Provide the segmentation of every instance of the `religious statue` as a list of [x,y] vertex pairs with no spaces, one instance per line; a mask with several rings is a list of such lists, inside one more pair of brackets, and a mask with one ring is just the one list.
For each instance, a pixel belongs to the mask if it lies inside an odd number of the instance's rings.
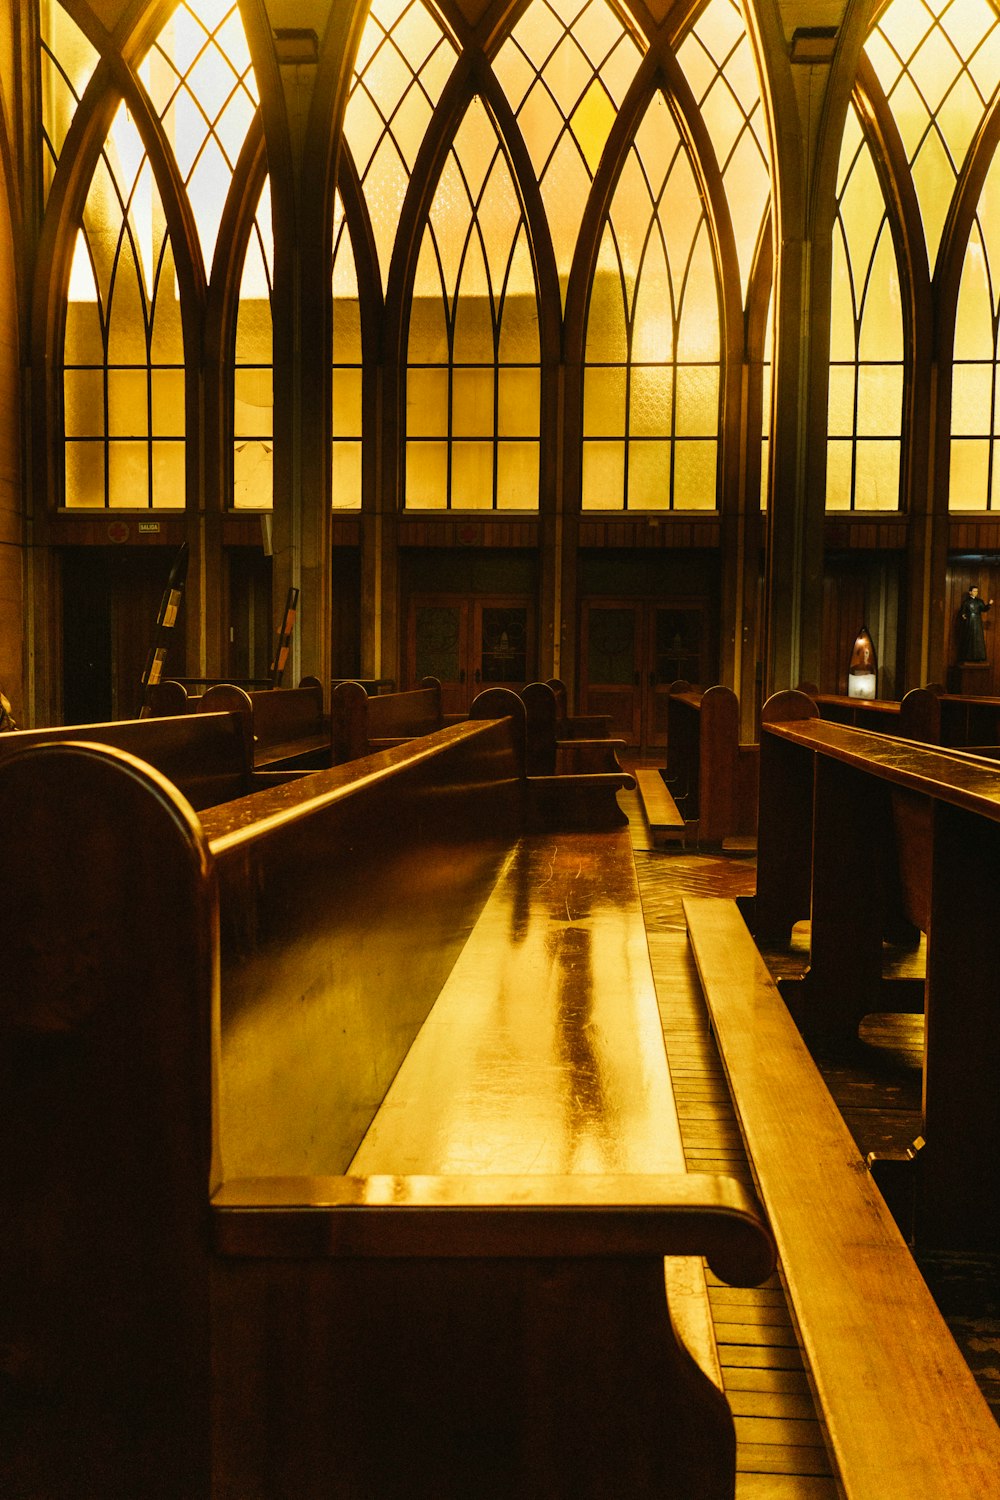
[[992,606],[993,600],[985,601],[980,596],[978,586],[972,585],[966,594],[961,607],[960,618],[959,661],[966,663],[985,662],[987,658],[982,617]]

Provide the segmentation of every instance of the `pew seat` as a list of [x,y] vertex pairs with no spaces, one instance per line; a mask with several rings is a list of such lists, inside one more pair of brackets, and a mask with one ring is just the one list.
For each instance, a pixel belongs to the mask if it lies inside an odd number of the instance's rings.
[[160,774],[117,749],[68,744],[9,759],[0,770],[0,813],[20,878],[0,913],[6,980],[0,1059],[16,1058],[0,1098],[0,1134],[21,1144],[1,1179],[0,1271],[9,1295],[0,1335],[14,1376],[0,1419],[0,1487],[27,1500],[139,1494],[146,1500],[432,1500],[601,1500],[614,1493],[669,1500],[732,1498],[736,1439],[724,1396],[678,1341],[678,1285],[701,1255],[724,1280],[753,1285],[770,1275],[774,1249],[751,1196],[728,1177],[685,1172],[627,830],[526,832],[523,730],[507,718],[471,722],[197,815]]
[[933,1300],[733,901],[689,897],[683,901],[690,943],[755,1181],[777,1241],[780,1270],[808,1362],[840,1492],[849,1500],[973,1500],[996,1492],[1000,1470],[1000,1429]]
[[663,778],[660,770],[655,767],[637,767],[634,773],[645,819],[654,839],[659,837],[686,840],[686,822]]

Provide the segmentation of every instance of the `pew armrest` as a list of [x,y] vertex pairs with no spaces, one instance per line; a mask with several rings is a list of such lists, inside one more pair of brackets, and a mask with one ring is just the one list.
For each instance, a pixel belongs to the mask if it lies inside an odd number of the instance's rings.
[[214,1239],[218,1252],[235,1257],[492,1258],[507,1259],[672,1256],[704,1255],[717,1276],[731,1285],[755,1285],[767,1279],[774,1267],[774,1245],[752,1196],[735,1179],[713,1174],[669,1174],[665,1175],[549,1176],[396,1176],[236,1179],[220,1187],[212,1197]]

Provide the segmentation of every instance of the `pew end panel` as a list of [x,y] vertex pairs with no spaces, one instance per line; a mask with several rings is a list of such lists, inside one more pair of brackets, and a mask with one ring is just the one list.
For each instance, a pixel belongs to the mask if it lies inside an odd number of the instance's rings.
[[218,999],[214,893],[207,845],[190,807],[158,772],[112,746],[63,743],[21,751],[0,765],[0,811],[6,856],[17,871],[0,904],[0,941],[5,975],[0,990],[0,1128],[5,1145],[0,1183],[0,1346],[4,1351],[4,1398],[0,1406],[0,1491],[33,1499],[139,1495],[155,1500],[203,1495],[210,1452],[210,1306],[205,1272],[206,1194],[216,1180],[211,1131],[213,1016]]

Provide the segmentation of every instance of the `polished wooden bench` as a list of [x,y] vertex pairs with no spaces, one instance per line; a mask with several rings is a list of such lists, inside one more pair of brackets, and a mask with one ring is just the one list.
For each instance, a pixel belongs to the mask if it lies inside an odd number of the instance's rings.
[[325,712],[322,685],[316,678],[304,677],[296,688],[276,688],[246,691],[235,685],[220,684],[207,689],[198,702],[199,712],[220,709],[241,710],[250,715],[255,767],[259,769],[323,769],[332,764],[331,720]]
[[0,759],[21,750],[74,740],[114,746],[141,758],[168,777],[197,811],[267,788],[300,773],[254,770],[249,724],[246,714],[231,710],[83,725],[60,726],[17,731],[0,739]]
[[821,717],[829,721],[928,743],[939,743],[941,732],[940,695],[933,687],[921,687],[909,690],[901,700],[866,699],[844,695],[818,693],[808,685],[805,689],[816,703]]
[[[740,742],[740,713],[738,696],[729,688],[718,684],[703,690],[680,680],[671,686],[666,699],[667,731],[666,765],[661,776],[666,790],[683,819],[687,833],[703,846],[720,847],[726,839],[753,835],[756,825],[756,793],[757,745]],[[652,792],[648,817],[657,815],[660,793],[651,777],[644,777],[639,789]],[[665,815],[664,832],[677,828],[669,804],[661,810]],[[651,831],[659,831],[651,820]]]
[[557,714],[557,737],[563,741],[577,738],[584,739],[609,738],[612,716],[606,714],[584,715],[572,713],[569,706],[568,691],[565,683],[561,678],[553,677],[546,680],[547,684],[552,690],[556,698]]
[[434,677],[425,677],[416,689],[369,695],[361,684],[349,680],[335,685],[331,698],[332,751],[334,764],[343,764],[422,736],[444,727],[440,681]]
[[[769,949],[787,945],[795,922],[809,921],[809,968],[802,978],[783,980],[780,989],[799,1026],[831,1047],[852,1048],[865,1015],[896,1010],[925,1011],[922,1138],[907,1157],[915,1191],[914,1234],[921,1247],[952,1249],[1000,1247],[1000,1010],[992,990],[1000,961],[1000,767],[984,758],[822,721],[810,698],[789,692],[767,702],[762,710],[757,888],[747,913],[758,944]],[[917,945],[921,931],[928,938],[925,981],[889,980],[884,975],[884,943]]]
[[689,938],[754,1178],[776,1237],[782,1279],[804,1351],[840,1494],[851,1500],[979,1500],[1000,1484],[1000,1429],[927,1288],[904,1239],[868,1171],[733,901],[690,897],[683,900]]
[[68,744],[10,757],[0,769],[5,858],[19,874],[0,910],[3,965],[0,1115],[5,1139],[0,1246],[5,1393],[0,1413],[0,1488],[36,1500],[108,1496],[387,1500],[603,1500],[610,1495],[698,1500],[734,1495],[734,1433],[725,1399],[675,1339],[663,1258],[704,1256],[722,1279],[753,1284],[770,1274],[773,1250],[750,1197],[730,1178],[685,1173],[627,832],[522,834],[524,775],[514,719],[474,721],[197,816],[162,775],[121,750]]
[[510,717],[517,727],[518,739],[524,745],[526,826],[537,831],[553,827],[574,830],[625,828],[629,818],[617,799],[620,791],[635,789],[635,777],[621,766],[617,753],[624,743],[607,738],[557,741],[558,720],[555,713],[555,699],[549,684],[529,684],[518,693],[503,687],[485,688],[473,701],[469,715],[474,719]]

